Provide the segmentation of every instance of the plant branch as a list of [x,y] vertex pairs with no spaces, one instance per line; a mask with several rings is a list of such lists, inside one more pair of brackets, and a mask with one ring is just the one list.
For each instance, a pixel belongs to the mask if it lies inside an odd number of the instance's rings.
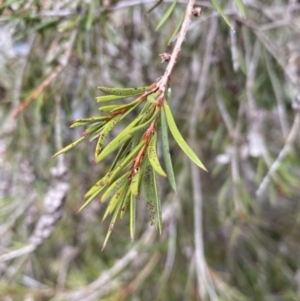
[[256,196],[257,198],[261,198],[262,197],[270,182],[272,177],[274,177],[277,171],[281,165],[283,161],[291,150],[293,144],[299,132],[300,124],[300,113],[298,112],[295,117],[294,120],[292,127],[288,135],[286,142],[284,146],[281,150],[277,158],[276,159],[260,184],[256,192]]
[[179,53],[181,49],[181,46],[184,40],[191,20],[193,9],[194,6],[196,1],[194,0],[189,0],[188,4],[187,5],[185,17],[183,22],[174,48],[171,57],[167,66],[164,74],[157,84],[159,91],[161,94],[161,98],[163,98],[165,93],[170,74],[171,74],[174,67],[177,61]]

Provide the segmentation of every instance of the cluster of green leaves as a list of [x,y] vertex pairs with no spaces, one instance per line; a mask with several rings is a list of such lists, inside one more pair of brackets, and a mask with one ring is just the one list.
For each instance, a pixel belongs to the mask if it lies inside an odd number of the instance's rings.
[[[101,106],[99,110],[104,114],[101,116],[74,120],[71,127],[88,126],[79,139],[57,152],[55,156],[67,151],[87,139],[93,140],[97,139],[94,162],[99,163],[116,150],[119,149],[109,170],[104,176],[95,183],[85,195],[86,200],[79,210],[83,209],[102,191],[101,202],[110,201],[104,214],[103,221],[108,215],[112,215],[111,221],[107,235],[103,245],[104,249],[118,216],[123,217],[128,207],[130,216],[130,234],[133,241],[135,230],[136,200],[144,193],[151,222],[160,233],[162,228],[161,203],[159,197],[157,175],[167,177],[172,188],[176,193],[176,186],[172,162],[169,149],[168,132],[169,128],[175,140],[192,161],[201,168],[205,169],[203,164],[184,140],[177,127],[168,103],[164,95],[158,91],[158,86],[155,82],[152,86],[133,88],[115,88],[99,87],[99,89],[107,95],[97,97],[97,101],[102,104],[136,96],[137,98],[125,104],[114,104]],[[116,124],[143,103],[143,107],[136,118],[104,147],[106,139]],[[157,153],[157,143],[158,137],[160,135],[165,172],[161,165]]]

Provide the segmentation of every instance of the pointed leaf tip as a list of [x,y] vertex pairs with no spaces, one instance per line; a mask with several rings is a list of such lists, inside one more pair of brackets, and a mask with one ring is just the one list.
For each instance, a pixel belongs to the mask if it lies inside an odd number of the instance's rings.
[[204,170],[207,171],[207,170],[204,165],[198,157],[190,147],[184,139],[178,129],[167,101],[164,101],[163,106],[169,128],[173,136],[177,143],[189,158],[198,166]]

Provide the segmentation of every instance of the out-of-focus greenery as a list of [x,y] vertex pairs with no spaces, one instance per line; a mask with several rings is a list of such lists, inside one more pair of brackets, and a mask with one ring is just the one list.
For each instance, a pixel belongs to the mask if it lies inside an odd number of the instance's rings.
[[[100,223],[106,206],[95,200],[78,215],[77,211],[83,203],[82,197],[89,187],[107,172],[113,157],[99,165],[93,166],[94,144],[86,142],[60,158],[50,159],[55,152],[80,136],[80,130],[67,128],[73,119],[98,115],[96,86],[127,87],[149,85],[165,72],[165,65],[160,62],[159,53],[172,52],[174,43],[167,45],[182,16],[187,3],[179,1],[170,17],[159,30],[155,29],[173,1],[164,2],[147,14],[154,2],[144,1],[49,0],[45,1],[6,0],[0,4],[0,175],[0,299],[7,300],[245,300],[291,301],[300,299],[300,266],[299,203],[300,195],[299,116],[300,32],[299,3],[293,0],[245,1],[246,19],[242,17],[234,1],[218,1],[235,30],[231,31],[210,1],[199,1],[202,11],[201,16],[192,20],[176,66],[170,78],[172,93],[171,107],[180,131],[203,161],[210,173],[196,171],[173,140],[170,145],[178,191],[175,195],[166,179],[159,182],[163,211],[163,230],[160,237],[150,224],[144,199],[137,200],[136,242],[130,243],[128,217],[118,221],[105,250],[101,252],[109,222]],[[16,119],[11,116],[40,84],[52,75],[56,76]],[[129,116],[124,124],[119,123],[110,134],[110,140],[130,121]],[[34,243],[36,247],[24,255],[19,251]],[[61,202],[54,212],[49,209],[58,198]],[[44,225],[43,232],[36,233],[42,217]],[[203,233],[195,219],[202,216]],[[59,199],[57,190],[64,192],[65,198]],[[58,168],[67,168],[61,178]],[[204,244],[204,257],[199,242]]]

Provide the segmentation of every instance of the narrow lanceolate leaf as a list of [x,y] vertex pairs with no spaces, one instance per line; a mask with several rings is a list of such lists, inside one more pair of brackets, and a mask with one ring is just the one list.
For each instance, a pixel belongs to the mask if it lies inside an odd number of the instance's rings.
[[157,216],[158,230],[161,235],[162,229],[162,217],[161,206],[161,202],[159,196],[158,184],[155,171],[153,170],[152,169],[153,177],[153,184],[155,196],[155,200],[154,198],[156,210]]
[[124,143],[122,147],[119,150],[109,170],[110,172],[115,169],[115,168],[120,161],[127,155],[130,149],[131,143],[131,141],[127,141],[127,143]]
[[101,192],[101,189],[102,191],[104,187],[99,187],[98,189],[93,191],[86,200],[84,204],[82,205],[78,211],[79,212],[83,210],[97,195]]
[[85,195],[84,198],[87,198],[94,194],[94,193],[98,191],[98,194],[106,185],[107,187],[110,173],[108,173],[94,184]]
[[149,86],[145,86],[146,87],[123,88],[116,88],[102,87],[98,87],[98,89],[107,94],[121,96],[132,96],[144,93],[146,91],[152,90],[150,89],[153,87]]
[[231,29],[232,27],[232,26],[229,20],[225,14],[224,14],[223,10],[220,6],[218,2],[218,0],[211,0],[212,3],[219,13],[224,20]]
[[167,177],[167,175],[164,171],[161,166],[158,158],[156,149],[157,139],[157,132],[154,132],[154,133],[150,140],[147,150],[148,158],[150,163],[155,171],[159,174],[165,177]]
[[98,103],[102,103],[109,102],[122,99],[124,99],[130,97],[126,95],[103,95],[105,96],[100,96],[96,97],[96,99]]
[[121,118],[121,115],[117,115],[108,122],[107,123],[104,127],[100,134],[96,145],[95,152],[95,161],[97,161],[97,157],[100,153],[103,147],[105,140],[111,131]]
[[170,16],[174,9],[177,3],[177,0],[174,0],[173,2],[165,13],[157,26],[155,30],[157,31],[167,20]]
[[243,17],[246,18],[245,8],[243,2],[243,0],[235,0],[236,3]]
[[132,177],[130,187],[131,192],[134,196],[138,196],[139,192],[140,173],[140,169],[138,169]]
[[168,135],[168,130],[166,118],[164,110],[161,110],[161,128],[160,126],[161,134],[162,148],[163,158],[168,178],[170,184],[174,191],[176,192],[176,183],[174,174],[172,161],[170,153]]
[[117,205],[112,218],[107,234],[104,242],[102,247],[102,251],[104,249],[110,236],[111,232],[112,232],[118,215],[120,211],[122,206],[122,202],[119,202]]
[[134,239],[135,234],[136,216],[136,196],[132,194],[131,193],[130,200],[130,233],[131,241],[135,240]]
[[101,198],[101,202],[103,202],[107,200],[110,197],[117,192],[120,187],[127,181],[128,181],[129,175],[130,177],[130,172],[127,172],[118,179],[113,183],[109,186],[105,193],[103,194]]
[[170,45],[176,35],[179,31],[179,28],[180,30],[182,24],[185,17],[185,13],[184,12],[180,20],[177,25],[177,26],[174,31],[171,37],[168,42],[168,45]]
[[153,181],[153,171],[152,167],[149,162],[147,162],[145,170],[143,177],[143,184],[145,196],[147,201],[146,205],[149,215],[151,222],[157,230],[156,213],[155,198],[156,198]]
[[99,107],[99,111],[106,113],[109,112],[113,111],[115,109],[119,109],[120,105],[119,104],[117,105],[110,105]]
[[194,152],[189,146],[183,138],[178,129],[173,117],[172,113],[168,104],[167,101],[164,101],[163,105],[168,125],[171,132],[175,140],[181,148],[192,161],[201,168],[207,171],[207,170],[203,164]]
[[108,215],[109,214],[111,214],[115,209],[119,202],[121,202],[122,203],[129,186],[129,184],[128,183],[124,183],[121,187],[114,195],[110,201],[109,205],[107,207],[104,215],[102,221],[104,221]]
[[100,132],[103,127],[104,127],[105,123],[99,123],[101,124],[96,124],[92,126],[91,126],[88,128],[83,132],[83,136],[88,137],[89,137],[96,134]]
[[142,100],[138,99],[136,100],[135,100],[127,104],[119,105],[118,108],[115,108],[111,110],[113,112],[118,111],[123,109],[127,109],[132,107],[135,106],[135,105],[140,103],[141,101]]
[[80,138],[68,145],[53,155],[52,158],[53,158],[63,153],[68,151],[72,148],[80,143],[86,139],[87,137],[84,136]]
[[130,201],[131,193],[130,189],[128,188],[123,200],[123,201],[120,214],[120,218],[122,219],[125,213],[127,208]]
[[140,150],[143,147],[144,143],[142,140],[128,155],[123,158],[115,168],[110,172],[109,181],[110,182],[124,169],[125,169],[131,164],[132,164],[133,159],[135,156]]
[[88,125],[94,123],[98,123],[102,122],[104,123],[108,118],[109,120],[109,116],[97,116],[99,117],[84,118],[73,120],[71,125],[70,128],[74,128],[76,127]]
[[[129,125],[116,137],[107,145],[97,158],[96,164],[97,163],[98,163],[102,160],[119,147],[133,136],[133,134],[137,132],[142,129],[146,128],[157,115],[157,111],[148,121],[140,125],[136,126],[135,126],[143,116],[141,115],[137,118]],[[148,111],[150,112],[148,114],[152,114],[153,112]],[[143,113],[147,114],[147,112]]]

